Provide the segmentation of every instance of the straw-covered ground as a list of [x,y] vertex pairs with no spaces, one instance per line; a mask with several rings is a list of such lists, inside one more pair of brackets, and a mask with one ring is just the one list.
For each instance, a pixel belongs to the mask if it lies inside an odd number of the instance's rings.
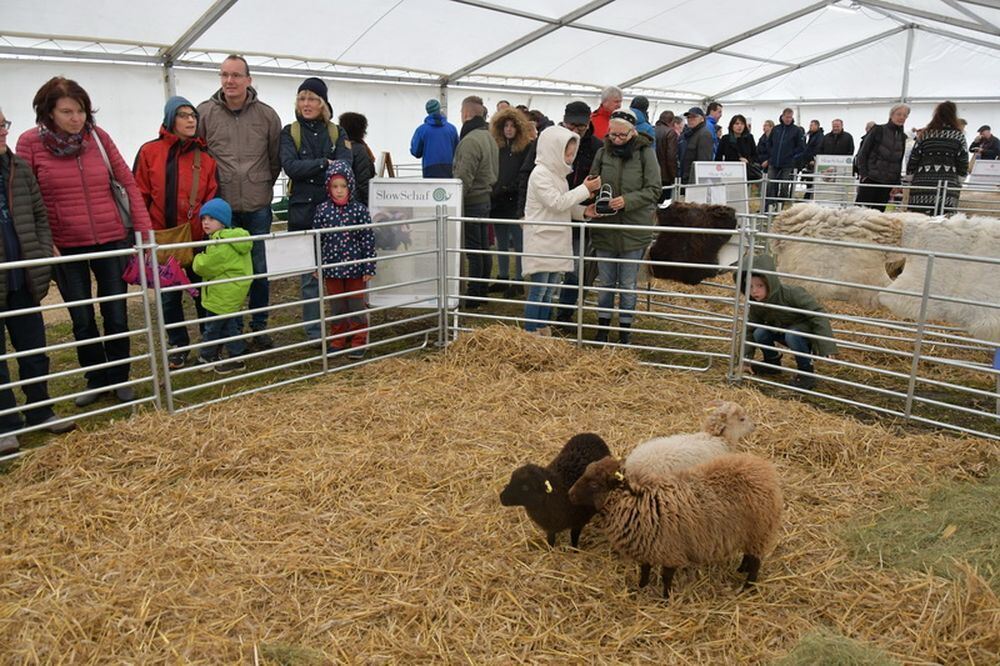
[[[907,435],[844,419],[795,401],[781,400],[639,365],[632,354],[576,347],[497,326],[463,336],[441,355],[383,362],[278,394],[261,395],[174,417],[155,413],[111,424],[99,432],[77,433],[33,454],[0,483],[0,663],[413,663],[418,662],[743,664],[769,662],[790,652],[803,636],[829,631],[883,651],[903,664],[995,663],[1000,650],[1000,606],[991,573],[959,559],[949,573],[893,567],[893,561],[854,557],[843,530],[868,523],[891,506],[917,503],[926,489],[941,484],[977,485],[998,469],[996,444],[935,434]],[[598,431],[620,455],[647,436],[695,429],[707,400],[722,397],[743,403],[760,425],[743,448],[774,460],[782,476],[788,511],[775,555],[765,560],[759,592],[740,595],[736,562],[678,572],[671,601],[663,603],[655,585],[636,593],[636,566],[614,556],[594,524],[585,529],[579,553],[571,550],[564,534],[553,551],[520,509],[503,509],[497,499],[513,468],[527,461],[544,463],[574,432]]]

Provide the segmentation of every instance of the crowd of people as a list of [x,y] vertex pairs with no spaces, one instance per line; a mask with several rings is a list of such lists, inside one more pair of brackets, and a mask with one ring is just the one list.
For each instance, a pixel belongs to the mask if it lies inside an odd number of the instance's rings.
[[[10,123],[0,114],[0,262],[80,255],[80,260],[0,272],[0,307],[6,313],[39,305],[53,277],[71,316],[76,355],[86,384],[72,397],[79,408],[110,398],[126,404],[137,398],[130,377],[130,352],[125,255],[105,256],[130,246],[134,232],[153,233],[160,244],[216,239],[221,242],[186,252],[167,252],[189,282],[221,281],[191,292],[203,343],[193,360],[181,289],[161,293],[171,371],[196,363],[204,370],[224,374],[243,370],[242,354],[274,347],[268,329],[270,293],[263,242],[244,239],[271,231],[273,187],[281,171],[289,178],[288,229],[348,229],[321,237],[322,270],[300,276],[304,335],[332,352],[362,359],[367,342],[366,285],[375,273],[375,244],[366,203],[375,160],[366,140],[368,120],[360,113],[342,113],[335,122],[325,82],[312,76],[300,84],[294,102],[295,121],[283,127],[275,110],[258,97],[246,59],[232,54],[221,63],[219,90],[198,105],[176,95],[167,101],[157,138],[141,146],[130,169],[109,133],[97,125],[90,97],[76,81],[53,76],[32,99],[37,123],[20,134],[13,153],[7,143]],[[680,116],[665,110],[651,125],[648,99],[636,96],[625,109],[621,89],[608,87],[595,110],[582,101],[569,102],[558,125],[539,112],[501,100],[490,117],[481,97],[469,96],[460,104],[460,128],[450,123],[437,99],[427,101],[425,121],[414,132],[410,152],[422,161],[423,177],[461,179],[464,205],[463,246],[467,251],[465,307],[478,309],[492,291],[525,300],[526,328],[544,335],[575,316],[580,282],[592,283],[571,258],[580,254],[580,231],[549,222],[592,220],[607,226],[588,232],[599,287],[597,341],[606,342],[614,329],[620,342],[629,343],[639,262],[652,232],[614,229],[612,225],[653,226],[656,206],[676,182],[693,183],[695,161],[742,161],[751,180],[769,174],[768,199],[786,199],[795,170],[809,172],[819,154],[855,155],[855,142],[837,118],[827,134],[815,119],[807,131],[796,125],[789,108],[755,140],[748,119],[737,113],[724,124],[722,104],[690,108]],[[882,126],[870,123],[856,153],[859,203],[882,208],[901,179],[909,107],[899,103]],[[76,427],[72,419],[56,417],[47,393],[48,357],[41,351],[16,357],[23,389],[26,401],[19,415],[6,360],[0,363],[1,454],[18,448],[12,432],[29,425],[59,433]],[[957,187],[966,173],[968,152],[954,103],[939,104],[930,123],[919,131],[906,170],[915,184],[931,185],[944,180]],[[40,312],[2,317],[0,354],[6,354],[6,331],[17,353],[45,348],[45,326]],[[970,150],[981,159],[1000,158],[1000,143],[984,125]],[[336,316],[322,341],[319,303],[320,279]],[[495,244],[498,260],[495,283],[490,250]],[[95,285],[101,316],[98,321],[92,302]]]

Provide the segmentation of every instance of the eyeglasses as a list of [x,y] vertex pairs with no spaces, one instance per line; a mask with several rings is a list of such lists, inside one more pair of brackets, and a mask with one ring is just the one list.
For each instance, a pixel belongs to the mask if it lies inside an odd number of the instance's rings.
[[177,118],[184,119],[190,119],[197,118],[197,114],[194,112],[179,111],[175,114]]
[[244,78],[248,75],[241,73],[234,73],[220,72],[220,78],[224,80],[228,79],[239,80]]
[[631,131],[622,133],[620,132],[609,132],[607,136],[613,139],[626,139],[631,135]]
[[0,125],[0,129],[7,130],[9,130],[12,125],[12,121],[8,120],[4,120]]

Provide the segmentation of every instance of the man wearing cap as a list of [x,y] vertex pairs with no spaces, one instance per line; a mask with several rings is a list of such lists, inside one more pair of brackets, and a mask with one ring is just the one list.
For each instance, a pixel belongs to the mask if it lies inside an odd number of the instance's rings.
[[768,148],[768,159],[762,163],[762,167],[767,168],[769,180],[766,195],[766,208],[775,202],[775,197],[787,200],[790,196],[795,164],[805,153],[806,149],[804,133],[801,127],[794,124],[794,111],[790,108],[785,108],[769,137]]
[[[462,128],[453,163],[454,178],[462,179],[464,216],[474,218],[488,218],[490,214],[492,190],[498,177],[499,161],[499,148],[489,131],[482,99],[477,96],[469,96],[463,100],[461,110]],[[492,255],[487,254],[469,253],[466,257],[468,268],[468,277],[476,280],[467,283],[466,293],[472,297],[486,297],[488,292],[487,280],[492,276]],[[489,250],[488,222],[463,222],[463,248],[470,250]],[[475,298],[466,300],[465,307],[477,308],[485,303]]]
[[681,167],[682,183],[693,183],[695,175],[693,165],[695,161],[712,161],[715,151],[713,137],[708,127],[704,113],[700,107],[692,107],[684,114],[688,125],[683,132],[681,140],[683,144],[681,159]]
[[441,110],[441,103],[436,99],[429,99],[425,105],[426,117],[423,123],[416,129],[411,140],[410,152],[413,157],[422,158],[422,174],[424,178],[451,178],[453,173],[452,168],[455,151],[459,141],[458,133],[454,125],[447,121]]
[[[212,97],[198,105],[198,134],[206,143],[208,151],[218,163],[219,195],[232,206],[234,225],[247,230],[252,235],[269,234],[273,218],[271,207],[274,183],[281,171],[279,151],[280,120],[273,108],[260,101],[254,88],[246,60],[238,55],[230,55],[222,62],[220,74],[222,86]],[[274,346],[266,331],[269,314],[266,310],[252,314],[250,327],[256,334],[251,341],[252,346],[259,350]],[[250,309],[265,308],[269,305],[269,285],[267,277],[254,279],[248,296]],[[255,241],[251,252],[254,274],[261,274],[267,271],[263,241]]]
[[676,180],[678,161],[678,136],[674,129],[674,123],[675,117],[673,111],[662,111],[655,125],[655,148],[661,171],[661,181],[664,187],[672,186]]
[[[332,107],[328,98],[328,88],[320,78],[309,77],[298,87],[295,103],[295,121],[282,128],[280,139],[281,164],[289,180],[288,199],[288,228],[291,232],[313,229],[313,220],[317,206],[328,199],[325,182],[327,169],[333,160],[343,160],[352,163],[353,156],[345,131],[332,122]],[[318,277],[311,272],[300,275],[300,297],[303,302],[302,309],[303,326],[306,338],[317,341],[321,335],[318,298],[319,292]]]
[[979,128],[978,132],[979,136],[973,141],[970,147],[970,152],[975,153],[977,160],[995,160],[1000,159],[1000,140],[991,134],[991,127],[988,125],[984,125]]
[[622,106],[622,90],[614,86],[608,86],[602,90],[601,97],[601,103],[597,110],[595,110],[591,116],[591,121],[593,125],[593,133],[596,138],[600,140],[604,139],[607,133],[611,114]]

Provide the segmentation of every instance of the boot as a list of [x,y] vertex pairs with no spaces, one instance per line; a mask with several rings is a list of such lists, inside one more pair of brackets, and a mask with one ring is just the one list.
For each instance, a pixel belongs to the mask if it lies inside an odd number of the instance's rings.
[[781,358],[781,354],[776,354],[772,357],[764,356],[762,364],[755,364],[751,366],[751,370],[754,375],[763,376],[772,376],[780,374]]
[[631,334],[630,329],[632,325],[631,322],[627,323],[619,322],[619,327],[620,329],[618,337],[618,343],[625,345],[630,344]]
[[816,384],[816,379],[813,373],[813,366],[810,362],[808,365],[799,366],[800,372],[808,374],[796,374],[793,380],[793,384],[795,387],[807,390],[811,390],[815,388]]
[[[603,343],[607,343],[609,338],[609,331],[605,328],[597,331],[595,338],[594,337],[595,342]],[[598,324],[603,327],[609,327],[611,322],[610,318],[598,318]]]

